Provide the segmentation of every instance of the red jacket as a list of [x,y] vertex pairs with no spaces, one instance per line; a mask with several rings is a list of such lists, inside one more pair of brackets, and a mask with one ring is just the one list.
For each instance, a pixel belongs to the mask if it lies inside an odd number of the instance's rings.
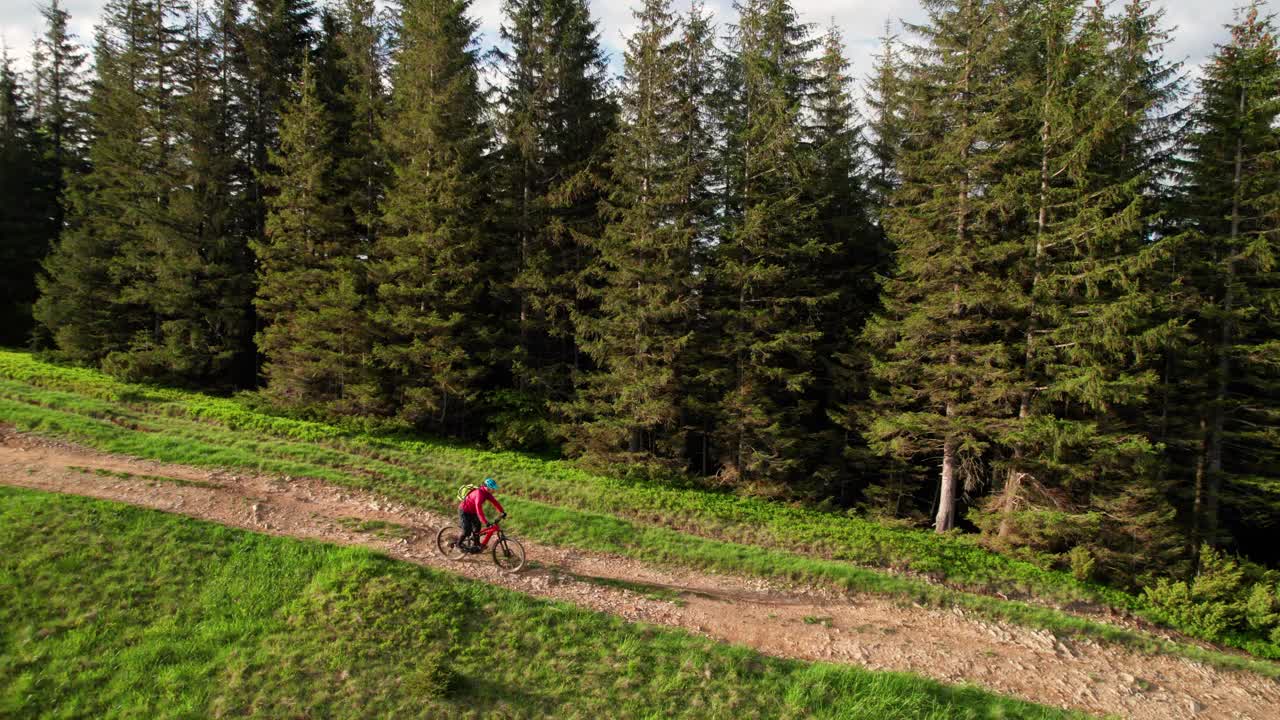
[[483,523],[488,523],[482,507],[486,501],[493,504],[500,514],[504,512],[503,508],[491,491],[484,487],[479,487],[469,493],[459,505],[459,511],[477,515]]

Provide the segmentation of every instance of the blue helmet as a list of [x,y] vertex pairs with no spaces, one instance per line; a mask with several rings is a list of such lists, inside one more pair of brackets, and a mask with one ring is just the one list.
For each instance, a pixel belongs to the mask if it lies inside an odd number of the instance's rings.
[[484,486],[492,491],[497,490],[499,486],[497,482],[492,478],[486,478],[484,481]]

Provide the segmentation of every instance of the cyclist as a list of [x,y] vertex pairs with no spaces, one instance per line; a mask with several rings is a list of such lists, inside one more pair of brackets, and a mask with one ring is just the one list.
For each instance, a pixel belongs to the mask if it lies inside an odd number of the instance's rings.
[[481,552],[484,548],[479,539],[479,531],[489,524],[482,508],[486,502],[491,503],[500,513],[499,519],[505,516],[505,511],[492,492],[500,487],[493,478],[485,478],[483,485],[473,489],[464,497],[459,506],[460,521],[463,537],[462,546],[465,551],[473,553]]

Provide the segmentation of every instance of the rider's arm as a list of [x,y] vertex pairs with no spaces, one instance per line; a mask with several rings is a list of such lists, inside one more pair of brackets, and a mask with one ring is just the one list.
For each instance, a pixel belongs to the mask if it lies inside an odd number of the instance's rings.
[[488,499],[496,508],[500,514],[504,514],[505,512],[502,506],[492,494],[488,495]]

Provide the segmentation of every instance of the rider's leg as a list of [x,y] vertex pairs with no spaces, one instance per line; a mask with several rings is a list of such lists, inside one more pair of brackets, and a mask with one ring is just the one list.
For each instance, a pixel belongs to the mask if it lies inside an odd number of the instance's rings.
[[471,543],[473,552],[481,552],[481,535],[482,525],[478,517],[473,513],[470,518],[471,528]]
[[460,512],[460,522],[462,530],[462,536],[464,548],[475,547],[478,543],[478,539],[477,534],[480,528],[480,524],[478,518],[474,513]]

